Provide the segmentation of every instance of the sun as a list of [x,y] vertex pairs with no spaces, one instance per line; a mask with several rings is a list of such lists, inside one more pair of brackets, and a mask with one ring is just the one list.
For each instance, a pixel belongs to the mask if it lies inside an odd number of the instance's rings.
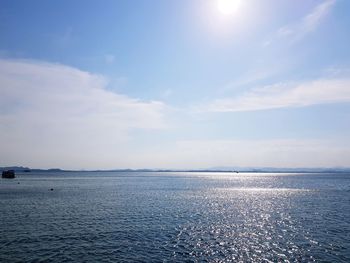
[[235,12],[239,7],[241,0],[217,0],[217,5],[218,9],[221,13],[225,15],[229,15]]

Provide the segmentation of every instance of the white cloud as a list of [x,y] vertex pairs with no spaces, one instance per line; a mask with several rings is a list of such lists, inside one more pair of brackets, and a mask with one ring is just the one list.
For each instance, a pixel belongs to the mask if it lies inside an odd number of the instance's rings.
[[335,4],[336,0],[326,0],[320,4],[315,7],[311,12],[300,20],[296,22],[285,26],[280,28],[275,35],[270,40],[264,41],[263,46],[267,46],[273,43],[277,39],[287,39],[293,43],[298,41],[316,29],[320,25],[322,21],[328,14],[334,4]]
[[240,96],[233,98],[217,99],[205,107],[206,111],[226,112],[229,111],[251,111],[289,107],[300,107],[318,104],[333,103],[346,102],[350,102],[350,78],[340,78],[338,79],[323,79],[296,84],[288,83],[283,83],[252,90]]
[[[349,166],[350,154],[350,145],[341,141],[300,140],[178,140],[176,134],[168,134],[172,139],[166,139],[153,131],[169,127],[165,117],[169,118],[168,107],[161,102],[153,101],[145,102],[112,92],[106,88],[107,81],[104,77],[63,65],[33,61],[6,60],[2,59],[0,65],[0,165],[27,165],[31,167],[57,167],[75,169],[85,169],[126,167],[137,168],[204,168],[212,166],[274,166],[278,167],[317,166]],[[258,110],[281,107],[304,106],[319,103],[350,101],[350,80],[345,77],[312,81],[299,84],[281,84],[257,89],[234,99],[226,100],[218,100],[211,104],[209,111],[235,111]],[[136,135],[135,130],[142,131]]]
[[33,166],[57,166],[70,168],[89,167],[118,167],[121,162],[117,159],[125,154],[126,143],[130,138],[130,132],[135,129],[161,129],[166,126],[163,115],[166,107],[163,103],[155,101],[145,102],[106,90],[107,81],[104,77],[63,65],[37,62],[38,61],[0,60],[0,161],[5,164],[25,164]]

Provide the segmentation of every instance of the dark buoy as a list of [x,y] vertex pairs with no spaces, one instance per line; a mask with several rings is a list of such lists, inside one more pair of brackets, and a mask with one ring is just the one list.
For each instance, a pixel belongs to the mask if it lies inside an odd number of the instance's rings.
[[50,191],[53,191],[55,189],[51,188]]

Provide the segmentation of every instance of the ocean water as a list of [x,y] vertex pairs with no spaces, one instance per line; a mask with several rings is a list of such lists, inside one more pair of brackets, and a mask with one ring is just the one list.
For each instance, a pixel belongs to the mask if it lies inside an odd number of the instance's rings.
[[67,172],[63,173],[33,173],[19,174],[15,180],[0,179],[0,262],[350,262],[350,174],[319,174],[209,173],[175,173]]

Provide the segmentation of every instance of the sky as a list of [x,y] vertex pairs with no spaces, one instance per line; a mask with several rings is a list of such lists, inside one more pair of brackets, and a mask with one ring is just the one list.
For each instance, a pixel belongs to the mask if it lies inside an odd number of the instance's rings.
[[0,0],[0,166],[21,165],[36,168],[93,169],[139,168],[195,169],[218,167],[350,167],[350,15],[350,0],[148,0],[118,1],[73,0],[50,1]]

